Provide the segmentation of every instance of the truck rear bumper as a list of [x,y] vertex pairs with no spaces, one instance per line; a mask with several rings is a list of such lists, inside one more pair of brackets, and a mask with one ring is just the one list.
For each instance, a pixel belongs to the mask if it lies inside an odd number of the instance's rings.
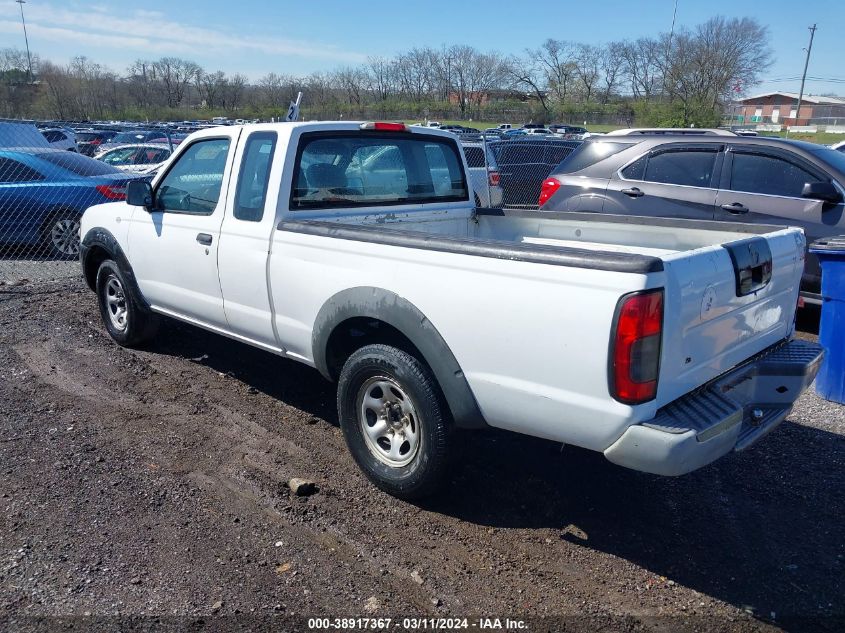
[[603,454],[613,463],[640,471],[669,476],[686,474],[710,463],[732,450],[739,451],[749,447],[772,430],[786,418],[798,398],[813,381],[820,367],[823,351],[820,345],[802,340],[792,340],[774,346],[701,388],[661,408],[653,419],[630,427]]

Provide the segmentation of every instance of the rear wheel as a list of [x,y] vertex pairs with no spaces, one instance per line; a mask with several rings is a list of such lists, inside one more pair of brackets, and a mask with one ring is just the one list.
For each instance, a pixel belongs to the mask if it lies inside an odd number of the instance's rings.
[[72,211],[64,211],[55,214],[49,218],[42,230],[42,242],[49,256],[60,259],[71,259],[79,256],[80,244],[80,214]]
[[359,467],[376,486],[394,496],[405,499],[419,498],[435,491],[448,469],[450,442],[449,414],[436,381],[428,368],[412,355],[393,347],[377,344],[363,347],[351,355],[342,368],[338,386],[338,407],[340,422],[348,447]]
[[139,345],[149,340],[154,336],[158,326],[158,317],[146,309],[113,260],[105,260],[98,270],[96,284],[98,301],[102,319],[109,334],[120,345],[130,347]]

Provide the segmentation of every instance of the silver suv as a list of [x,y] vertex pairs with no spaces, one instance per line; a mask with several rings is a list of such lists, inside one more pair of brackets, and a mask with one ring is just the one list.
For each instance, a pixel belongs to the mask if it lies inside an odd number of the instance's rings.
[[[543,183],[539,204],[542,211],[583,211],[752,223],[778,224],[803,227],[809,242],[821,237],[845,234],[845,154],[817,144],[772,138],[713,135],[645,135],[632,136],[607,136],[586,141],[553,169]],[[802,287],[802,297],[809,303],[820,303],[820,272],[816,257],[808,256]]]

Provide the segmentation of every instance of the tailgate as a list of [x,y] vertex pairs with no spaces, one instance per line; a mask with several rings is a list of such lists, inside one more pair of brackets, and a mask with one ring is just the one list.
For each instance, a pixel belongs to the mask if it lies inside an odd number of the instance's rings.
[[663,257],[666,271],[664,333],[657,404],[662,406],[706,383],[791,334],[793,330],[800,280],[804,265],[805,240],[801,229],[789,228],[763,234],[732,237],[725,243]]

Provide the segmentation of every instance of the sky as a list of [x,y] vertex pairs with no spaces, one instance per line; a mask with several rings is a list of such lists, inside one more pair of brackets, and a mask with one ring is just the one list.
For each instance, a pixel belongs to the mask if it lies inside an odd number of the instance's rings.
[[[461,44],[517,55],[549,38],[592,43],[649,36],[671,29],[674,0],[544,0],[486,0],[482,2],[439,0],[411,3],[400,0],[368,0],[358,3],[329,0],[269,0],[131,0],[26,0],[24,7],[31,51],[62,65],[77,55],[84,55],[121,73],[135,60],[175,55],[195,61],[208,71],[239,72],[254,80],[270,72],[299,75],[362,63],[370,56],[390,56],[413,47]],[[766,81],[746,91],[750,94],[775,90],[798,92],[811,25],[818,24],[807,76],[840,81],[807,80],[805,94],[845,94],[845,70],[841,43],[845,18],[845,0],[745,0],[677,0],[676,28],[696,25],[715,15],[756,18],[769,29],[775,62],[761,77]],[[25,48],[19,5],[13,0],[0,0],[0,47]]]

